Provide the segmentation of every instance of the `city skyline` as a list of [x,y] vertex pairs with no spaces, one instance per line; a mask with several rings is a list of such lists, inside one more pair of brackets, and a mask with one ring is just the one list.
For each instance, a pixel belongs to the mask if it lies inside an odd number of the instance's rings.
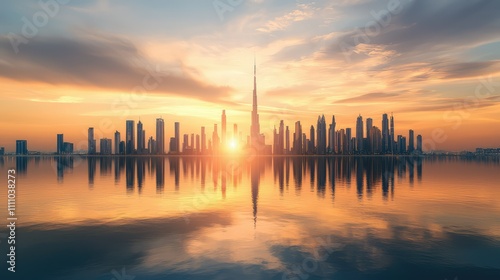
[[[156,118],[156,138],[149,136],[146,147],[146,132],[140,119],[135,126],[135,120],[125,120],[125,138],[122,142],[120,138],[121,133],[117,129],[114,133],[114,141],[104,135],[96,138],[94,127],[89,127],[87,135],[87,155],[94,155],[162,155],[166,154],[205,155],[237,154],[250,151],[255,154],[268,155],[336,155],[403,154],[422,154],[424,145],[428,146],[432,152],[435,139],[431,139],[428,143],[424,143],[421,135],[417,135],[417,149],[414,144],[414,131],[410,129],[407,137],[400,135],[396,138],[393,114],[390,118],[390,131],[387,114],[383,113],[381,125],[382,133],[377,126],[373,126],[373,118],[367,118],[366,127],[366,136],[363,132],[365,128],[362,116],[359,114],[356,121],[355,135],[353,137],[350,127],[343,129],[335,130],[337,124],[333,115],[328,131],[324,113],[318,117],[317,126],[311,125],[309,139],[303,130],[300,120],[296,121],[291,141],[288,126],[286,124],[286,135],[284,130],[285,124],[284,120],[279,120],[279,130],[274,127],[272,138],[272,143],[266,143],[266,133],[261,133],[258,109],[257,74],[256,60],[254,57],[253,74],[253,86],[250,134],[246,136],[246,142],[241,133],[237,134],[238,123],[234,123],[234,133],[232,137],[227,137],[227,122],[226,109],[222,110],[220,122],[221,132],[219,137],[218,123],[214,123],[214,130],[207,147],[203,141],[206,137],[204,127],[200,127],[202,141],[200,146],[200,134],[191,133],[191,141],[189,141],[189,133],[183,135],[182,150],[180,150],[180,122],[174,122],[174,137],[170,137],[169,149],[165,151],[165,126],[163,118]],[[56,154],[74,154],[74,143],[64,142],[64,134],[57,134],[56,145]],[[28,155],[27,140],[16,140],[16,155]],[[81,142],[77,144],[78,152],[82,151]],[[408,137],[409,144],[405,145]]]
[[[64,130],[67,139],[83,139],[90,123],[109,137],[117,130],[122,131],[125,119],[144,120],[144,131],[154,131],[155,125],[150,120],[161,116],[167,124],[182,120],[184,129],[195,132],[199,126],[211,127],[220,117],[220,108],[226,109],[229,117],[245,131],[251,124],[248,116],[252,103],[251,61],[256,55],[259,72],[259,106],[260,128],[269,140],[277,119],[292,123],[300,119],[307,131],[319,114],[335,115],[338,123],[348,124],[361,113],[365,117],[393,113],[398,116],[398,129],[419,131],[424,139],[431,139],[436,132],[446,135],[446,141],[437,144],[436,150],[456,151],[498,146],[499,132],[499,103],[500,66],[498,5],[495,1],[450,2],[381,0],[377,1],[316,1],[311,3],[246,1],[223,11],[215,9],[211,1],[193,4],[189,1],[148,5],[133,2],[122,5],[118,17],[115,4],[105,1],[82,1],[60,4],[44,26],[34,26],[33,15],[47,12],[38,4],[26,5],[20,2],[6,3],[0,27],[0,84],[4,118],[0,122],[3,146],[13,151],[16,139],[38,139],[31,145],[33,150],[48,151],[54,149],[53,136]],[[470,15],[463,24],[454,24],[465,14]],[[26,37],[22,31],[35,33]]]

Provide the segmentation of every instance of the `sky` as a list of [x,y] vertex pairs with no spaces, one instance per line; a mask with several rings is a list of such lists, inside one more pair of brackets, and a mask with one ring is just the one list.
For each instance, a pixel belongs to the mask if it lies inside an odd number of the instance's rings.
[[225,108],[230,129],[235,122],[244,135],[249,134],[253,81],[254,57],[257,65],[257,87],[261,128],[268,144],[272,143],[273,128],[283,119],[293,132],[294,122],[300,120],[305,132],[324,113],[328,123],[335,114],[337,129],[355,126],[357,116],[372,118],[375,126],[381,127],[382,113],[394,114],[396,133],[407,137],[409,128],[424,137],[424,150],[472,150],[478,147],[500,147],[500,1],[362,0],[315,1],[211,0],[136,1],[28,0],[4,2],[0,11],[0,146],[14,152],[16,139],[27,139],[29,150],[56,151],[56,134],[64,133],[66,141],[73,142],[76,149],[86,150],[88,127],[94,127],[96,138],[112,138],[116,129],[125,135],[125,120],[143,121],[147,137],[155,135],[155,118],[163,117],[167,139],[174,134],[174,122],[181,121],[181,134],[199,133],[202,125],[210,136],[216,123],[220,126],[221,112]]

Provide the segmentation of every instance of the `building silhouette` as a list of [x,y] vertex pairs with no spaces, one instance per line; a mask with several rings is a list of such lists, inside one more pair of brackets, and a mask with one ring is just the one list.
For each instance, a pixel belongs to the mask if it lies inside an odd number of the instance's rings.
[[364,138],[363,131],[363,119],[361,115],[360,114],[357,118],[356,125],[356,151],[358,154],[362,154],[364,151],[363,142]]
[[16,155],[28,155],[28,153],[27,140],[16,140]]
[[114,154],[117,155],[121,154],[120,149],[121,136],[119,131],[115,131],[114,138]]
[[174,125],[174,138],[175,140],[173,144],[175,146],[170,151],[174,153],[180,153],[180,124],[179,122],[175,122]]
[[255,148],[259,147],[265,142],[260,132],[260,126],[258,110],[257,99],[257,92],[256,69],[256,63],[254,59],[254,85],[253,96],[252,113],[251,117],[252,117],[250,133],[250,145]]
[[94,137],[94,128],[92,127],[91,126],[88,130],[88,154],[90,155],[94,155],[96,152],[96,141]]
[[125,141],[126,147],[126,153],[127,155],[131,155],[135,153],[135,144],[134,125],[134,121],[132,120],[127,120],[126,123],[126,137]]
[[156,121],[156,153],[161,155],[165,153],[165,139],[164,128],[165,130],[164,124],[164,120],[161,118],[157,118]]
[[64,137],[64,135],[62,134],[57,134],[57,142],[56,147],[57,145],[57,151],[56,153],[60,155],[61,154],[63,153]]
[[410,129],[409,132],[409,138],[408,153],[412,154],[413,153],[415,149],[414,142],[414,131]]
[[103,138],[104,139],[100,139],[100,154],[103,155],[111,155],[112,153],[112,141],[111,139]]
[[382,132],[381,130],[382,136],[382,153],[384,154],[388,152],[389,152],[389,147],[390,139],[389,128],[388,115],[384,113],[383,115],[382,122]]
[[146,149],[145,148],[145,131],[144,131],[142,122],[139,119],[139,122],[137,124],[137,153],[140,154],[144,154]]
[[[326,127],[326,123],[324,115],[320,116],[318,116],[317,127],[317,137],[316,141],[317,143],[316,148],[317,154],[322,155],[326,154],[326,149],[327,145],[326,140],[327,142]],[[314,140],[311,136],[311,141],[314,142]],[[314,145],[314,143],[313,142],[313,147]]]

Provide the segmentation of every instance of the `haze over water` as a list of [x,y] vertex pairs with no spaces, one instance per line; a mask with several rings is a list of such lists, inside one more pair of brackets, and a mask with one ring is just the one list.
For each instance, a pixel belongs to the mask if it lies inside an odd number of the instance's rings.
[[[118,279],[133,276],[137,279],[403,279],[498,279],[500,275],[500,188],[499,159],[476,160],[453,158],[360,157],[257,157],[252,160],[223,158],[179,157],[70,157],[0,158],[0,173],[5,174],[9,168],[17,168],[18,215],[17,244],[18,265],[16,275],[20,279]],[[5,209],[7,201],[1,200],[0,207]],[[2,253],[0,260],[4,264],[7,257]],[[6,250],[6,242],[1,242],[2,252]]]

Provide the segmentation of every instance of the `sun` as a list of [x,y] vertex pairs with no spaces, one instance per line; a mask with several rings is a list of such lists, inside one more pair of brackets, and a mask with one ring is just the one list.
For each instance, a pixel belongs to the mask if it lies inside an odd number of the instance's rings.
[[230,140],[228,144],[231,151],[232,149],[233,151],[237,149],[237,142],[233,139],[231,140]]

